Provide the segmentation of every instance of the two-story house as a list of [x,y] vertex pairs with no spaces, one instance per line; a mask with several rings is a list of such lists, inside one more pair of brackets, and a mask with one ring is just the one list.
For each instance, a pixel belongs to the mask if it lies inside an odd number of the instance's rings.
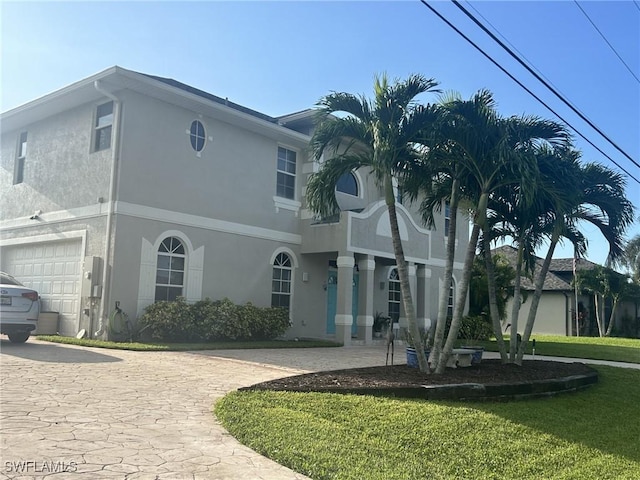
[[[182,296],[191,302],[206,298],[228,298],[237,303],[251,302],[260,306],[279,305],[289,308],[291,321],[290,337],[334,338],[348,345],[353,337],[369,342],[375,312],[402,316],[387,211],[378,188],[365,170],[343,176],[336,190],[343,210],[339,217],[319,223],[305,207],[304,191],[307,178],[317,167],[308,153],[313,114],[312,109],[280,117],[271,117],[178,82],[114,67],[1,114],[0,250],[1,268],[40,292],[44,310],[59,311],[59,334],[74,335],[82,329],[94,337],[117,304],[131,316],[140,315],[149,304]],[[414,208],[399,205],[399,222],[419,317],[424,324],[435,318],[444,265],[446,208],[440,217],[441,228],[424,229]],[[460,253],[467,246],[468,224],[460,219]],[[462,257],[456,259],[455,279],[460,278]]]

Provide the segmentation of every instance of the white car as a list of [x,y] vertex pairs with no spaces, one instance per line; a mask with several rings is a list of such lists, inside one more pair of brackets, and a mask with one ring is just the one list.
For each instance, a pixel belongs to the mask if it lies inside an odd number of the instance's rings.
[[0,271],[0,333],[6,334],[12,343],[21,343],[26,342],[32,332],[36,329],[40,308],[39,296],[38,292],[23,285],[10,275]]

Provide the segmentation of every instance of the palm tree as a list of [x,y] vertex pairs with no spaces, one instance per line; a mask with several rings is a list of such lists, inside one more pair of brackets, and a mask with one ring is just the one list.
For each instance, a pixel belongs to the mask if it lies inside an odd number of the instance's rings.
[[636,283],[640,283],[640,233],[630,239],[626,244],[624,250],[624,262],[631,272],[633,278]]
[[[408,169],[416,155],[419,137],[432,128],[438,117],[437,109],[415,103],[416,96],[428,92],[435,92],[437,82],[419,75],[412,75],[406,80],[390,84],[385,76],[376,77],[374,84],[374,98],[369,100],[363,96],[335,92],[325,96],[318,103],[319,108],[317,126],[311,141],[311,147],[316,161],[321,161],[324,154],[329,154],[318,171],[310,176],[306,191],[307,204],[312,211],[322,216],[330,216],[340,211],[334,195],[337,181],[343,174],[363,167],[370,169],[378,186],[382,188],[389,216],[393,248],[399,276],[404,309],[407,317],[409,333],[416,341],[421,338],[409,284],[408,270],[399,233],[393,182],[402,171]],[[428,371],[428,364],[423,349],[417,348],[419,366],[422,371]],[[347,114],[339,117],[335,113]]]
[[[626,181],[624,176],[600,164],[589,163],[580,166],[578,174],[575,178],[579,193],[574,199],[572,207],[568,209],[560,209],[554,213],[548,251],[535,283],[535,289],[516,363],[522,363],[524,352],[532,331],[545,277],[548,271],[555,248],[561,238],[568,238],[576,246],[577,254],[587,248],[587,241],[578,229],[581,222],[587,222],[597,227],[609,245],[607,263],[613,265],[620,261],[624,252],[623,247],[624,232],[633,221],[634,206],[625,196]],[[579,152],[567,152],[578,160]]]
[[[541,143],[564,144],[568,137],[563,125],[535,117],[525,116],[503,118],[497,113],[492,94],[484,89],[467,101],[456,99],[447,102],[442,106],[448,111],[449,121],[455,126],[448,134],[460,154],[457,159],[461,194],[469,202],[473,220],[473,225],[465,257],[462,277],[460,281],[452,320],[447,339],[444,345],[444,322],[438,322],[434,342],[434,361],[437,374],[443,372],[456,340],[464,307],[480,232],[488,230],[487,216],[491,199],[501,188],[518,185],[522,187],[523,194],[528,199],[535,197],[535,180],[537,173],[537,163],[531,161],[530,152],[534,145]],[[448,294],[444,288],[441,293],[438,319],[442,319],[443,296]],[[492,316],[495,325],[497,314]]]
[[[572,155],[564,148],[551,148],[547,145],[538,145],[533,148],[531,161],[536,162],[538,169],[535,179],[536,195],[527,199],[520,186],[504,188],[493,197],[491,206],[492,210],[491,223],[493,224],[484,235],[490,235],[494,238],[511,238],[517,249],[511,318],[511,337],[509,353],[509,360],[514,363],[517,353],[517,341],[519,312],[521,304],[520,279],[523,274],[530,276],[534,274],[537,258],[534,253],[542,244],[544,239],[552,234],[556,212],[565,211],[573,207],[580,190],[576,187],[578,170],[577,155]],[[489,287],[494,279],[489,276]]]

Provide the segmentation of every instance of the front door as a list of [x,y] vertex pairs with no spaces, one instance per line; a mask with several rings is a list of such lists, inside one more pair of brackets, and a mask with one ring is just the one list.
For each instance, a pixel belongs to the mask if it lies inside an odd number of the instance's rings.
[[[336,334],[335,316],[337,311],[337,288],[338,278],[336,270],[329,270],[327,281],[327,334]],[[358,313],[358,292],[359,278],[358,273],[354,273],[353,280],[353,290],[352,313],[353,317],[352,330],[352,335],[357,335],[357,325],[356,321]]]

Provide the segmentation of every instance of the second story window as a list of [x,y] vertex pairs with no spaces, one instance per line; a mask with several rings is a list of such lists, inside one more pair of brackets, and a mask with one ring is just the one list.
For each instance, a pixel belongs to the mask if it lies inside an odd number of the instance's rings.
[[191,124],[189,133],[191,145],[194,150],[199,153],[204,149],[206,140],[206,135],[204,125],[199,120],[194,120]]
[[111,146],[111,142],[113,119],[113,101],[97,106],[95,126],[93,151],[98,151],[110,148]]
[[27,151],[27,132],[22,132],[19,137],[17,153],[14,169],[14,184],[18,184],[24,182],[24,168]]
[[295,196],[296,158],[296,152],[282,147],[278,147],[277,170],[277,185],[276,194],[277,196],[293,200]]
[[354,196],[358,197],[358,186],[356,178],[352,172],[347,172],[340,177],[337,182],[336,186],[336,190],[343,193]]

